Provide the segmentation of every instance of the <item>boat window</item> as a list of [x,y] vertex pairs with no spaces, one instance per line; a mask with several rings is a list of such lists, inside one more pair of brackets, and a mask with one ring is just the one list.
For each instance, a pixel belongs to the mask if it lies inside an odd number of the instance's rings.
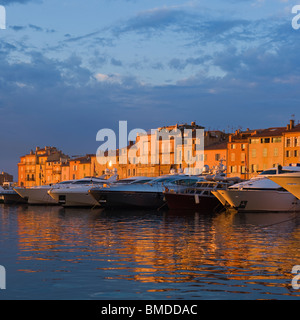
[[266,170],[260,173],[260,175],[277,174],[275,173],[277,173],[276,169],[274,170]]
[[143,184],[148,182],[152,180],[150,179],[147,179],[143,180],[138,180],[133,182],[132,184]]
[[123,180],[119,180],[114,183],[118,184],[125,184],[130,183],[135,181],[135,179],[121,179]]
[[88,184],[93,182],[94,181],[87,180],[83,180],[81,181],[76,181],[72,184]]

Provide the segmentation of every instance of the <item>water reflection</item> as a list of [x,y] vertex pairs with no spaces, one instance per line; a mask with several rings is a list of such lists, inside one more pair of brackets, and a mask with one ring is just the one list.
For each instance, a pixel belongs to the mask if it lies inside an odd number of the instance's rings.
[[[62,282],[61,290],[65,288],[63,284],[67,273],[73,274],[79,271],[84,272],[85,286],[93,287],[95,280],[104,286],[102,293],[90,292],[89,297],[107,297],[108,292],[114,291],[117,298],[135,296],[130,286],[140,284],[139,295],[142,291],[145,297],[157,297],[157,293],[164,297],[209,298],[221,295],[221,298],[238,298],[242,295],[253,298],[284,297],[300,297],[299,293],[291,288],[291,270],[294,265],[300,264],[299,243],[300,236],[299,219],[295,214],[238,214],[234,212],[208,213],[184,213],[165,211],[107,211],[103,209],[85,209],[53,207],[25,206],[9,207],[2,205],[0,211],[2,243],[11,238],[14,233],[17,243],[17,273],[41,273],[50,278],[52,282]],[[118,280],[121,287],[112,289],[111,284]],[[82,278],[73,277],[71,288]]]

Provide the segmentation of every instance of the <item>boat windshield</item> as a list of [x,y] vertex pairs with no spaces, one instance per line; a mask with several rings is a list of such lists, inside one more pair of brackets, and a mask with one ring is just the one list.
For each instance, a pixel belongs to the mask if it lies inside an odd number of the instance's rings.
[[177,179],[174,176],[173,178],[169,177],[165,177],[163,178],[159,178],[152,180],[151,180],[148,182],[146,183],[153,184],[151,183],[156,184],[164,183],[168,182],[168,183],[173,181]]
[[140,179],[142,180],[137,180],[132,183],[133,184],[142,184],[147,183],[151,181],[151,179]]
[[[273,175],[277,174],[277,170],[275,169],[269,169],[271,170],[266,170],[260,173],[260,175]],[[298,172],[300,171],[291,170],[287,170],[281,169],[279,172],[279,174],[289,173]]]

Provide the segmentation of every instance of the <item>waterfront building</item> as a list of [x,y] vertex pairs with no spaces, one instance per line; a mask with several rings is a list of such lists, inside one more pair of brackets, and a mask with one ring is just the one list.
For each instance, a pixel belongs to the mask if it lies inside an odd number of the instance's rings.
[[24,156],[20,157],[20,161],[18,164],[18,185],[27,187],[38,186],[57,182],[62,181],[61,174],[61,166],[68,161],[69,157],[55,147],[50,147],[46,146],[45,148],[36,147],[35,151],[31,150],[30,153]]
[[[127,147],[109,152],[102,152],[101,156],[98,155],[101,165],[96,162],[97,172],[104,172],[108,170],[116,170],[120,178],[127,178],[133,176],[146,176],[153,177],[168,174],[182,172],[193,174],[200,173],[204,165],[203,153],[197,151],[210,146],[223,143],[227,141],[228,135],[221,131],[204,131],[204,127],[197,125],[194,121],[190,124],[179,124],[157,128],[157,129],[150,132],[138,132],[135,142],[130,142]],[[206,164],[214,167],[220,161],[210,163],[206,160]],[[226,158],[222,151],[222,155],[215,156],[214,159]],[[213,152],[211,148],[210,154]]]
[[284,141],[284,162],[283,164],[287,166],[290,164],[300,163],[300,124],[296,125],[294,120],[291,120],[289,125],[287,125],[286,130],[284,133],[283,137]]
[[210,145],[205,147],[204,154],[204,165],[210,167],[208,168],[212,169],[216,167],[219,166],[221,160],[223,164],[223,165],[227,165],[227,141],[223,142],[221,142]]
[[257,174],[266,169],[280,165],[283,165],[284,161],[284,151],[283,135],[286,131],[286,127],[274,127],[272,128],[262,129],[254,131],[249,138],[249,173],[251,177]]
[[241,131],[241,129],[237,130],[229,136],[229,140],[227,146],[227,163],[226,161],[227,168],[227,175],[230,177],[239,177],[242,179],[248,179],[250,170],[249,169],[249,139],[255,132],[255,131],[248,129],[245,131]]

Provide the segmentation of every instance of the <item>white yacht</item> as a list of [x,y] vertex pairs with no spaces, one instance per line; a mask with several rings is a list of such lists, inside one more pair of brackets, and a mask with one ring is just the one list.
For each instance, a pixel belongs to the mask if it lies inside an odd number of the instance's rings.
[[68,181],[63,181],[53,185],[47,185],[31,187],[15,187],[14,189],[22,198],[27,199],[28,203],[29,204],[52,205],[58,204],[58,202],[51,197],[48,193],[48,191],[52,188],[60,187],[60,186],[64,185],[64,186],[72,184],[75,180],[72,180]]
[[270,180],[271,175],[275,177],[288,172],[300,172],[300,167],[294,166],[287,166],[280,168],[272,168],[262,172],[261,174],[249,180],[237,183],[225,190],[219,190],[215,191],[215,196],[224,204],[241,212],[283,212],[300,211],[300,200],[276,183]]
[[134,208],[159,208],[165,205],[166,201],[164,195],[164,191],[172,190],[177,191],[181,191],[199,181],[204,181],[205,177],[193,176],[188,176],[183,174],[181,175],[168,175],[159,177],[145,183],[134,183],[123,185],[113,185],[103,188],[92,188],[89,192],[95,200],[105,208],[123,208],[127,207]]
[[298,199],[300,199],[300,172],[295,172],[293,173],[287,173],[276,176],[268,176],[268,178],[282,187],[288,191],[292,194]]
[[92,198],[88,192],[91,188],[96,186],[101,187],[106,184],[108,185],[117,181],[117,174],[116,174],[107,179],[99,178],[85,178],[77,180],[70,184],[57,186],[48,190],[48,194],[59,204],[65,207],[70,206],[92,207],[100,204]]

